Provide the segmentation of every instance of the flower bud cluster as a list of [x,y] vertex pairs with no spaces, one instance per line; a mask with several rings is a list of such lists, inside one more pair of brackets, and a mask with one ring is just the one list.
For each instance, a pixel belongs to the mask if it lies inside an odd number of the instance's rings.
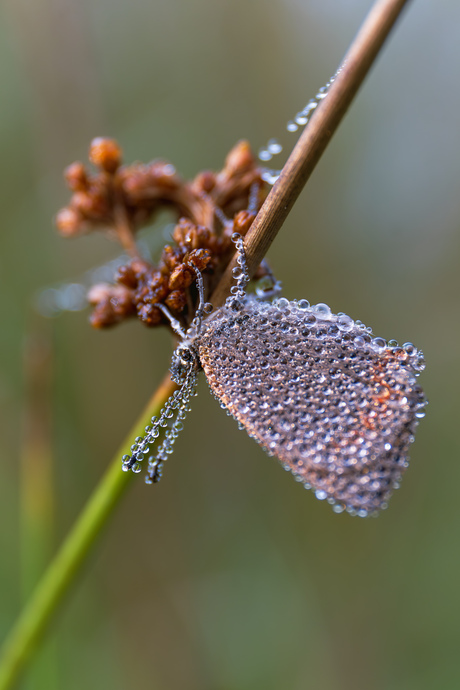
[[[72,194],[69,204],[57,214],[56,223],[61,234],[69,238],[100,229],[118,241],[132,259],[118,270],[115,285],[99,284],[91,288],[88,298],[94,308],[91,318],[92,326],[99,328],[113,325],[135,315],[147,326],[169,323],[159,305],[164,305],[187,327],[193,318],[198,298],[196,288],[196,269],[203,274],[206,298],[212,293],[235,248],[231,240],[233,232],[245,235],[266,195],[266,186],[247,142],[239,142],[230,152],[220,172],[203,171],[191,181],[184,181],[169,162],[157,160],[147,164],[122,165],[121,149],[115,139],[97,138],[90,144],[89,159],[97,171],[91,172],[80,162],[73,163],[65,170],[65,177]],[[177,215],[177,223],[172,235],[174,243],[165,246],[157,266],[140,256],[136,243],[136,232],[151,221],[156,212],[164,208],[173,209]]]

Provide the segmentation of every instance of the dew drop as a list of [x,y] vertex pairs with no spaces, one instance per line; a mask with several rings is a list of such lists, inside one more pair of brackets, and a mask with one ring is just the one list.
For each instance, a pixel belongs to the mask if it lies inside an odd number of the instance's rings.
[[301,299],[298,303],[298,308],[302,310],[306,310],[310,308],[310,304],[308,300],[304,299]]
[[414,345],[410,342],[407,342],[403,344],[403,348],[405,352],[409,355],[415,354],[416,350],[417,351]]
[[271,155],[276,155],[282,152],[282,148],[281,144],[275,139],[274,138],[270,139],[267,146],[267,149]]
[[337,320],[337,325],[340,330],[344,332],[348,332],[352,330],[354,325],[354,321],[349,316],[345,314],[340,314]]
[[370,345],[372,349],[376,352],[380,354],[385,351],[386,347],[386,342],[383,338],[377,337],[372,339]]
[[297,114],[294,119],[297,124],[301,126],[304,126],[308,121],[308,115],[302,111],[298,113]]
[[281,298],[277,300],[276,305],[280,310],[285,311],[289,309],[290,305],[289,301],[285,298]]
[[319,319],[329,320],[330,319],[332,314],[330,308],[327,304],[323,303],[317,303],[313,308]]
[[272,170],[266,169],[262,172],[261,176],[263,180],[269,184],[273,185],[278,179],[280,175],[281,170]]
[[271,160],[272,159],[272,155],[270,151],[265,148],[263,148],[259,150],[258,156],[261,161],[266,162]]

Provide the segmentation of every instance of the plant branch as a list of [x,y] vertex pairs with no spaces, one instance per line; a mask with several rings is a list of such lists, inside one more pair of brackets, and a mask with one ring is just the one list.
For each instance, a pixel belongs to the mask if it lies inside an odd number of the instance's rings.
[[82,566],[93,543],[118,504],[133,476],[131,472],[124,473],[121,469],[121,456],[129,452],[134,437],[142,434],[152,415],[157,415],[175,388],[168,374],[129,433],[127,439],[116,453],[112,462],[84,508],[72,530],[42,578],[31,599],[24,609],[4,645],[0,659],[0,690],[6,690],[12,686],[49,624],[51,618]]
[[[377,0],[366,18],[343,60],[340,70],[330,88],[326,98],[322,100],[298,141],[272,189],[245,237],[245,246],[247,265],[252,276],[268,250],[300,193],[320,159],[333,134],[337,128],[390,32],[408,0]],[[223,304],[234,281],[231,270],[236,266],[236,254],[225,271],[210,300],[215,309]]]
[[125,205],[123,202],[119,188],[115,188],[114,193],[115,198],[114,211],[114,226],[120,243],[128,255],[134,258],[139,258],[138,248],[135,241],[135,235],[133,226],[127,214]]

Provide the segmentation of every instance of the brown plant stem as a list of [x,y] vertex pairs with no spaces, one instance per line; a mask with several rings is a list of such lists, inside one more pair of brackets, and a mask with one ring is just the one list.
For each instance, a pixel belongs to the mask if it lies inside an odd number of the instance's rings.
[[[261,208],[245,238],[246,258],[250,274],[253,274],[268,250],[300,193],[310,176],[376,58],[380,50],[408,0],[377,0],[362,25],[343,60],[340,70],[325,99],[320,103],[289,157],[278,179]],[[236,265],[236,254],[224,273],[211,298],[214,308],[221,306],[229,293],[233,281],[232,270]]]
[[116,190],[115,198],[114,217],[114,227],[119,241],[126,253],[133,258],[139,258],[138,248],[136,243],[134,229],[126,211],[125,205],[121,199],[119,190]]

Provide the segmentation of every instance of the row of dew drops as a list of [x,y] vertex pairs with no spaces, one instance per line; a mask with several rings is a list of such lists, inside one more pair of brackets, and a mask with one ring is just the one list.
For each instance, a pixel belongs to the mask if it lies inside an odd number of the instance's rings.
[[[323,86],[318,91],[314,97],[310,99],[303,109],[297,113],[293,119],[288,121],[286,128],[288,132],[294,133],[298,131],[300,127],[304,127],[309,121],[312,115],[321,101],[327,96],[330,88],[336,78],[343,68],[343,64],[330,80]],[[264,163],[271,161],[273,157],[281,153],[283,148],[276,138],[270,138],[266,145],[259,150],[258,156],[260,161]],[[262,175],[262,179],[269,184],[273,185],[278,180],[281,170],[265,168]]]

